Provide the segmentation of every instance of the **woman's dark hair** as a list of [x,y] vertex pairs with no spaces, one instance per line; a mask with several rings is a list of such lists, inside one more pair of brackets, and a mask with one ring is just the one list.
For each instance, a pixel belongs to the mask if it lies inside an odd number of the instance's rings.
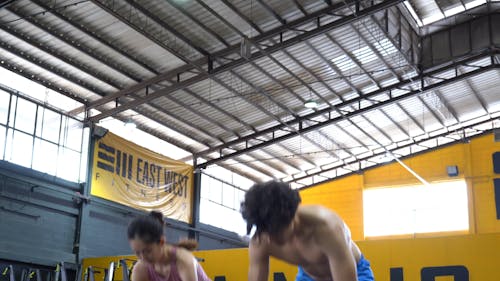
[[291,223],[294,217],[301,200],[299,193],[295,190],[291,189],[290,185],[286,183],[277,181],[270,181],[268,182],[255,184],[246,192],[244,200],[241,204],[241,212],[243,217],[247,223],[247,234],[250,234],[252,227],[256,225],[256,234],[259,235],[264,232],[271,234],[269,235],[277,234]]
[[128,239],[139,239],[146,243],[159,243],[164,233],[163,230],[164,225],[163,214],[159,212],[155,211],[151,211],[149,215],[144,215],[137,217],[129,224],[127,234],[128,232]]
[[[164,224],[165,226],[164,218],[162,213],[157,211],[151,211],[149,215],[145,215],[137,217],[129,224],[127,233],[129,240],[134,239],[139,239],[146,243],[159,243],[164,234]],[[198,245],[197,241],[189,239],[185,239],[179,241],[175,246],[184,248],[188,250],[192,251],[196,249]]]

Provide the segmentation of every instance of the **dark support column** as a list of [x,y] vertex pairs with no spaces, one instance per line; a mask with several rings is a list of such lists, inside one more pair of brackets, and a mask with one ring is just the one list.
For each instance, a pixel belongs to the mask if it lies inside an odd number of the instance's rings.
[[[196,168],[197,160],[196,154],[193,157],[193,167],[195,167],[193,174],[193,205],[191,208],[192,214],[192,218],[191,225],[194,229],[198,229],[200,222],[200,205],[201,183],[201,172],[199,168]],[[190,230],[189,235],[190,238],[196,238],[196,231]]]
[[[195,168],[195,170],[193,176],[193,199],[192,204],[193,202],[192,209],[192,222],[191,224],[193,228],[197,229],[199,226],[200,199],[201,189],[201,172],[200,170]],[[194,158],[194,165],[196,162],[196,158]],[[193,232],[193,237],[195,236]]]
[[[76,263],[81,263],[82,258],[86,257],[86,238],[85,231],[84,227],[89,218],[89,203],[91,202],[83,199],[80,202],[79,214],[77,222],[77,238],[75,242],[76,259]],[[86,182],[82,184],[81,193],[84,198],[90,198],[90,185],[92,178],[92,168],[94,149],[95,138],[94,137],[94,126],[90,124],[89,143],[88,152],[87,171]]]

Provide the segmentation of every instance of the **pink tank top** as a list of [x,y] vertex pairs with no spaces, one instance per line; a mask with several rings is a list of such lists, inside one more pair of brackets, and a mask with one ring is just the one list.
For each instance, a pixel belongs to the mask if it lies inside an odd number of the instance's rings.
[[[176,253],[176,247],[172,247],[170,253],[173,258],[170,264],[170,272],[168,277],[162,277],[154,268],[153,264],[148,264],[148,273],[150,281],[183,281],[180,276],[178,270],[176,260],[177,262]],[[195,259],[195,264],[197,276],[197,281],[212,281],[208,277],[199,263]]]

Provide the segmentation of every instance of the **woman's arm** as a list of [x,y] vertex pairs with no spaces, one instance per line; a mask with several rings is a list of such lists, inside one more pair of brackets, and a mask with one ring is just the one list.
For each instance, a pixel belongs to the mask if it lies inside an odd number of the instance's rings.
[[131,281],[150,281],[146,264],[140,261],[138,261],[134,266],[132,272],[132,276]]

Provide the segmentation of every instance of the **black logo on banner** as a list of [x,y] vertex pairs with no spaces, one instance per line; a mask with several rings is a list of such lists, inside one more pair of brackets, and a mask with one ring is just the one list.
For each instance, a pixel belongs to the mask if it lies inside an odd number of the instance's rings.
[[[138,157],[136,158],[132,155],[119,150],[102,142],[99,141],[97,155],[97,167],[108,172],[113,173],[123,178],[127,178],[129,180],[135,180],[138,184],[154,188],[161,188],[166,193],[172,193],[177,196],[183,197],[187,198],[187,188],[188,176],[183,175],[172,171],[162,166],[155,163],[151,163]],[[135,160],[136,166],[135,171],[131,171]],[[96,178],[98,178],[99,174],[96,174]],[[144,189],[141,193],[145,194]]]
[[[101,142],[100,141],[98,148],[98,158],[97,167],[113,173],[114,171],[115,159],[114,155],[116,150],[112,147],[108,146]],[[106,154],[106,152],[112,154],[113,156]]]

